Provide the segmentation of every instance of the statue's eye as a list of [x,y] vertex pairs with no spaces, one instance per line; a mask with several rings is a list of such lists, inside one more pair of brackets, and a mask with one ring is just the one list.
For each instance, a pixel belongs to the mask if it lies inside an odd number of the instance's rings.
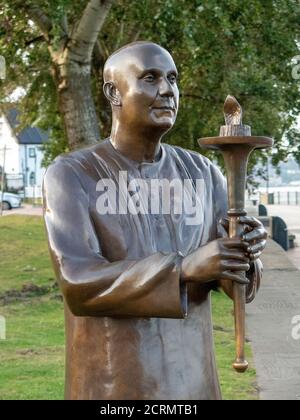
[[177,80],[177,78],[175,74],[170,74],[168,77],[168,79],[171,84],[175,84]]
[[149,73],[150,74],[145,75],[144,79],[145,81],[150,83],[154,81],[155,80],[155,76],[154,75]]

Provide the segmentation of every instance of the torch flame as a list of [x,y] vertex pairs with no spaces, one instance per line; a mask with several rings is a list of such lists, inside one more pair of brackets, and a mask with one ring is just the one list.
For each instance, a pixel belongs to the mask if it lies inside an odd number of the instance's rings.
[[225,123],[227,126],[232,125],[242,125],[242,108],[238,101],[237,101],[235,97],[228,95],[225,101],[224,106],[224,111]]

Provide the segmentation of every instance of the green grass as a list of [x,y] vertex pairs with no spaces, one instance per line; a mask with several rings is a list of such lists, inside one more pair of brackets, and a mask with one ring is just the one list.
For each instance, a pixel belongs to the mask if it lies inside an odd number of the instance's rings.
[[[64,333],[63,304],[57,297],[57,291],[53,290],[41,296],[34,293],[30,296],[22,297],[17,296],[18,300],[12,299],[8,304],[0,306],[0,315],[5,316],[7,325],[7,340],[0,340],[0,399],[62,399],[64,383]],[[42,219],[38,217],[22,216],[7,216],[0,219],[0,296],[12,289],[21,290],[24,284],[34,283],[39,286],[52,286],[54,278],[49,259],[45,234]],[[255,384],[255,371],[252,367],[246,374],[236,374],[231,367],[235,352],[232,307],[230,300],[220,293],[213,293],[213,316],[215,328],[215,341],[218,369],[224,399],[257,399]],[[251,364],[251,349],[247,345],[247,357]]]
[[42,198],[34,198],[36,199],[30,198],[26,198],[22,200],[24,201],[23,202],[27,204],[32,204],[33,206],[33,204],[37,205],[42,206]]
[[39,286],[51,284],[54,280],[54,275],[50,265],[44,227],[41,218],[36,216],[25,216],[13,215],[0,218],[0,253],[1,257],[0,264],[0,293],[15,288],[19,288],[26,283],[33,283]]
[[214,292],[212,298],[213,308],[214,334],[216,355],[219,377],[222,391],[223,399],[238,400],[251,400],[258,399],[258,394],[256,386],[256,373],[253,364],[252,350],[248,343],[245,347],[249,367],[248,371],[242,374],[236,373],[231,366],[235,358],[235,339],[234,328],[233,305],[230,299],[226,297],[223,293],[218,293]]
[[44,298],[33,298],[30,303],[17,303],[0,308],[0,312],[6,319],[7,340],[0,342],[0,363],[1,367],[0,384],[0,399],[63,399],[64,375],[64,332],[63,309],[61,301],[52,300],[48,297]]

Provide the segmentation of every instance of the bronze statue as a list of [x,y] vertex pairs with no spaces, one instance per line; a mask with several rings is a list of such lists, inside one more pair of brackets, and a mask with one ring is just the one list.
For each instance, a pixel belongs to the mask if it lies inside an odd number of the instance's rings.
[[[228,224],[225,218],[227,209],[226,184],[220,172],[209,160],[197,153],[162,143],[161,138],[175,123],[178,106],[177,69],[171,56],[164,48],[149,42],[140,42],[126,45],[107,59],[104,71],[104,91],[111,104],[113,117],[111,136],[95,146],[75,151],[57,158],[47,171],[44,182],[44,214],[53,264],[65,301],[66,333],[66,399],[181,399],[196,400],[221,398],[214,357],[210,300],[210,290],[218,284],[232,297],[232,282],[247,284],[247,295],[253,297],[257,286],[261,264],[258,258],[265,246],[266,233],[260,222],[250,217],[241,217],[238,222],[243,226],[243,238],[228,238],[226,231]],[[242,274],[248,271],[248,279]]]

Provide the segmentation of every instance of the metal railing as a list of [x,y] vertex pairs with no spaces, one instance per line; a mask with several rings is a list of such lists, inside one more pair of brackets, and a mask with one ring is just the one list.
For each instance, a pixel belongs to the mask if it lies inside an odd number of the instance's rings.
[[280,191],[277,192],[269,193],[268,202],[268,204],[281,205],[299,205],[300,207],[300,191],[288,191],[286,192]]

